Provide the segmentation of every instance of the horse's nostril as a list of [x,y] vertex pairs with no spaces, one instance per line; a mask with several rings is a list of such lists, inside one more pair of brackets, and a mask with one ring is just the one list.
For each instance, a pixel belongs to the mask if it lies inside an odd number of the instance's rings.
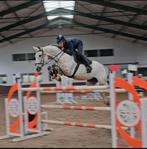
[[41,70],[41,67],[37,67],[36,70],[38,72],[42,71]]

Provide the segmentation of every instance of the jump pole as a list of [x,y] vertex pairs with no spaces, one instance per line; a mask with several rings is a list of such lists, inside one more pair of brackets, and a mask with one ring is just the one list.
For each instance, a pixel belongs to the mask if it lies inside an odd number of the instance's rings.
[[34,91],[38,90],[43,91],[49,91],[47,90],[52,91],[68,91],[66,92],[70,91],[83,90],[105,90],[109,88],[108,86],[70,86],[66,87],[61,86],[57,87],[46,87],[32,88],[27,89],[29,88],[21,88],[22,91]]
[[142,136],[143,148],[147,148],[147,97],[143,99],[141,99],[141,108],[142,122]]
[[115,95],[114,88],[115,90],[114,83],[114,78],[116,74],[116,73],[114,70],[111,74],[110,72],[109,78],[110,86],[109,93],[110,91],[110,100],[111,114],[111,122],[112,128],[111,132],[112,138],[112,147],[115,148],[117,147],[117,143],[116,142],[117,138],[116,125],[115,110],[115,103],[114,98],[115,100]]
[[111,125],[102,125],[101,123],[101,125],[90,123],[86,123],[76,122],[64,121],[50,120],[42,120],[43,123],[56,124],[68,126],[84,127],[93,128],[109,129],[111,130],[112,129]]
[[[127,77],[128,83],[132,84],[132,80],[133,74],[132,73],[128,73]],[[131,137],[133,137],[134,139],[135,135],[135,128],[131,127],[130,129],[130,133]],[[132,101],[133,101],[133,97],[129,92],[128,94],[128,99]]]
[[[82,93],[89,92],[87,93],[95,92],[95,90],[97,90],[101,92],[107,92],[107,93],[109,92],[109,88],[106,86],[101,86],[103,87],[97,86],[81,86],[83,87],[77,86],[73,86],[69,87],[43,87],[35,88],[37,87],[33,88],[28,88],[30,89],[26,88],[22,88],[21,91],[36,91],[38,90],[43,93],[56,93],[60,92],[58,93],[64,92],[69,93],[67,92],[78,93]],[[115,92],[119,93],[123,93],[127,92],[123,89],[115,89],[114,88]],[[82,90],[84,91],[79,91]],[[88,91],[89,90],[91,91]]]
[[72,110],[81,110],[96,111],[109,111],[112,109],[109,107],[102,107],[88,106],[71,106],[65,105],[67,106],[61,105],[42,105],[39,107],[43,108],[56,109]]

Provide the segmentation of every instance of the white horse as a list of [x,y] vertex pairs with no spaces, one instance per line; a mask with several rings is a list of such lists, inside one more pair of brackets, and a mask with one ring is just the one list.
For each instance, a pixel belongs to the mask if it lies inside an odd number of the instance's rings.
[[44,65],[49,64],[49,63],[51,60],[55,62],[64,76],[70,77],[76,80],[87,80],[87,85],[97,85],[95,84],[103,85],[107,85],[108,70],[107,72],[106,69],[101,63],[100,63],[96,61],[92,61],[91,65],[92,69],[93,70],[89,73],[87,73],[85,65],[82,64],[78,65],[77,64],[74,59],[73,56],[71,56],[64,52],[59,48],[57,46],[51,45],[47,45],[49,46],[41,47],[33,47],[36,53],[35,56],[36,61],[35,64],[37,69],[35,70],[41,71],[41,69]]

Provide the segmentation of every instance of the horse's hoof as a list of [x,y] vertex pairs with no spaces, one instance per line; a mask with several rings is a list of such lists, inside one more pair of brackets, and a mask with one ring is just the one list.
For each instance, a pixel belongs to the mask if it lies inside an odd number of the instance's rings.
[[110,102],[108,102],[104,103],[108,106],[110,106]]

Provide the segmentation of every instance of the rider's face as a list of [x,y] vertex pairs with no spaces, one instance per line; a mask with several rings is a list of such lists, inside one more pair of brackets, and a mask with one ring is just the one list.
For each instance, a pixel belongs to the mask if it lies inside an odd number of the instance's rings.
[[58,43],[58,46],[61,48],[65,47],[64,46],[64,42],[62,41]]

